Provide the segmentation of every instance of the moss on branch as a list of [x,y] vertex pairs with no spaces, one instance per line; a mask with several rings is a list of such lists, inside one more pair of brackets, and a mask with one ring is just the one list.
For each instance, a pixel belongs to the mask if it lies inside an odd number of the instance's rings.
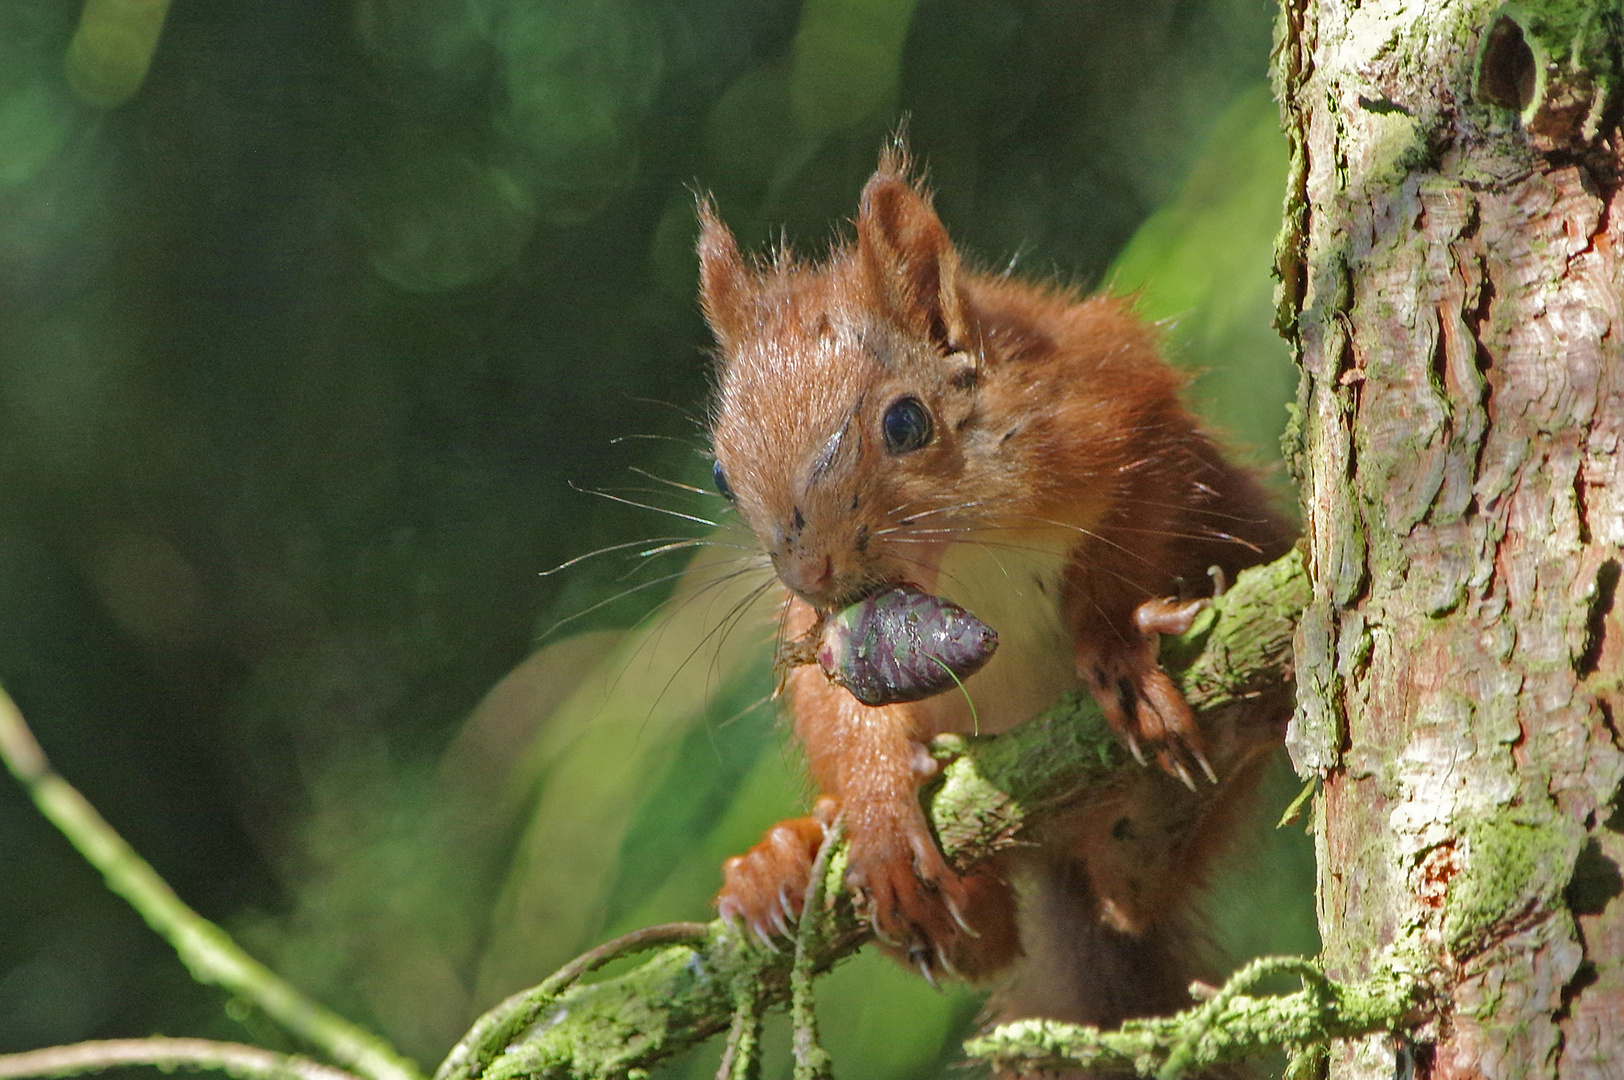
[[[1111,1072],[1131,1071],[1165,1080],[1283,1048],[1296,1057],[1330,1040],[1395,1028],[1421,997],[1422,983],[1403,974],[1409,967],[1399,963],[1379,965],[1384,974],[1365,983],[1349,984],[1329,980],[1316,963],[1295,956],[1259,958],[1237,973],[1208,1000],[1170,1017],[1127,1021],[1116,1031],[1044,1020],[1028,1020],[1006,1025],[966,1043],[968,1053],[1010,1070],[1084,1069]],[[1263,978],[1291,974],[1301,979],[1303,989],[1291,994],[1258,997],[1249,993]]]

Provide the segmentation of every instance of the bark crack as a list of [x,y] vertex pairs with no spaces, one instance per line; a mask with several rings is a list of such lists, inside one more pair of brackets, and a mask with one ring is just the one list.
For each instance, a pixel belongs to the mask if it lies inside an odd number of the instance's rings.
[[[1600,659],[1605,647],[1608,628],[1608,617],[1613,609],[1622,566],[1617,558],[1610,558],[1603,562],[1597,571],[1587,618],[1585,643],[1574,672],[1580,680],[1588,679],[1598,671]],[[1585,517],[1582,502],[1580,513],[1582,523]],[[1584,485],[1580,482],[1581,496]]]

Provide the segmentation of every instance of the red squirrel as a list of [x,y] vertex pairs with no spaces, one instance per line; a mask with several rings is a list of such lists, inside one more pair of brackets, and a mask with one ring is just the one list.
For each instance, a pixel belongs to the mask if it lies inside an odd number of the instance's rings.
[[[719,911],[765,939],[788,933],[827,823],[841,815],[850,844],[847,880],[879,939],[925,971],[987,977],[1026,956],[1003,992],[1000,1013],[1110,1024],[1187,1005],[1190,971],[1181,912],[1262,754],[1279,730],[1218,738],[1203,730],[1157,660],[1157,634],[1187,629],[1196,604],[1170,598],[1284,552],[1292,534],[1252,474],[1227,462],[1180,401],[1181,379],[1159,355],[1157,335],[1120,300],[973,271],[956,252],[900,142],[886,150],[862,194],[855,238],[810,264],[781,249],[771,261],[747,260],[708,200],[700,200],[701,303],[718,345],[719,383],[712,428],[716,484],[754,534],[787,591],[783,631],[792,640],[828,614],[889,585],[906,583],[959,603],[998,631],[998,653],[957,692],[905,704],[865,707],[810,665],[789,670],[783,692],[820,795],[816,816],[779,823],[752,850],[725,863]],[[919,804],[919,789],[937,768],[925,745],[941,732],[1001,733],[1079,687],[1087,687],[1133,756],[1162,766],[1129,768],[1110,793],[1051,821],[1030,849],[961,873],[943,859]]]

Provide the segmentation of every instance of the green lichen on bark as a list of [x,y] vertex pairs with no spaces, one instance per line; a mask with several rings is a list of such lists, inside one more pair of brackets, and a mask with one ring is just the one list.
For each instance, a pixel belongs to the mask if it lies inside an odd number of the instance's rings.
[[1552,815],[1534,816],[1515,811],[1465,819],[1462,829],[1465,839],[1464,865],[1451,881],[1444,907],[1442,934],[1447,947],[1457,956],[1469,956],[1484,947],[1498,928],[1523,913],[1547,910],[1567,888],[1583,842],[1583,832]]
[[[1282,126],[1288,142],[1288,174],[1282,209],[1282,224],[1274,245],[1274,268],[1277,281],[1273,327],[1288,341],[1295,341],[1297,321],[1303,294],[1304,246],[1308,207],[1306,188],[1308,161],[1300,120],[1293,108],[1305,73],[1302,13],[1300,6],[1282,2],[1276,18],[1271,69],[1271,85],[1282,110]],[[1293,427],[1289,425],[1282,441],[1287,462],[1295,461]],[[1300,408],[1293,413],[1293,423],[1300,435]]]

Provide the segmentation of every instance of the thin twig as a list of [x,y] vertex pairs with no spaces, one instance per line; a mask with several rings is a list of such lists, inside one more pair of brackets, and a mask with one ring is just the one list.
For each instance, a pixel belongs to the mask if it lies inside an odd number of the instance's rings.
[[814,952],[820,921],[824,916],[824,898],[830,855],[844,837],[843,819],[837,819],[833,825],[825,828],[823,841],[812,866],[797,928],[794,957],[790,974],[794,1064],[794,1080],[831,1080],[833,1063],[819,1041],[812,988]]
[[734,1012],[716,1080],[759,1080],[761,1069],[762,1010],[760,977],[753,972],[745,972],[736,979],[733,988]]
[[63,1077],[127,1066],[147,1065],[169,1070],[179,1067],[222,1071],[245,1080],[361,1080],[354,1074],[298,1056],[286,1055],[243,1044],[190,1038],[151,1038],[89,1041],[0,1056],[0,1080],[18,1080],[35,1077]]
[[537,988],[551,996],[558,994],[582,977],[616,959],[666,945],[704,942],[710,931],[710,924],[690,921],[661,924],[629,932],[589,950],[554,972]]
[[0,757],[43,813],[103,876],[109,888],[128,902],[156,932],[168,942],[196,981],[217,985],[259,1008],[271,1019],[325,1055],[371,1080],[422,1080],[422,1073],[383,1039],[355,1025],[313,1001],[242,950],[222,929],[190,909],[78,792],[55,772],[12,699],[0,686]]

